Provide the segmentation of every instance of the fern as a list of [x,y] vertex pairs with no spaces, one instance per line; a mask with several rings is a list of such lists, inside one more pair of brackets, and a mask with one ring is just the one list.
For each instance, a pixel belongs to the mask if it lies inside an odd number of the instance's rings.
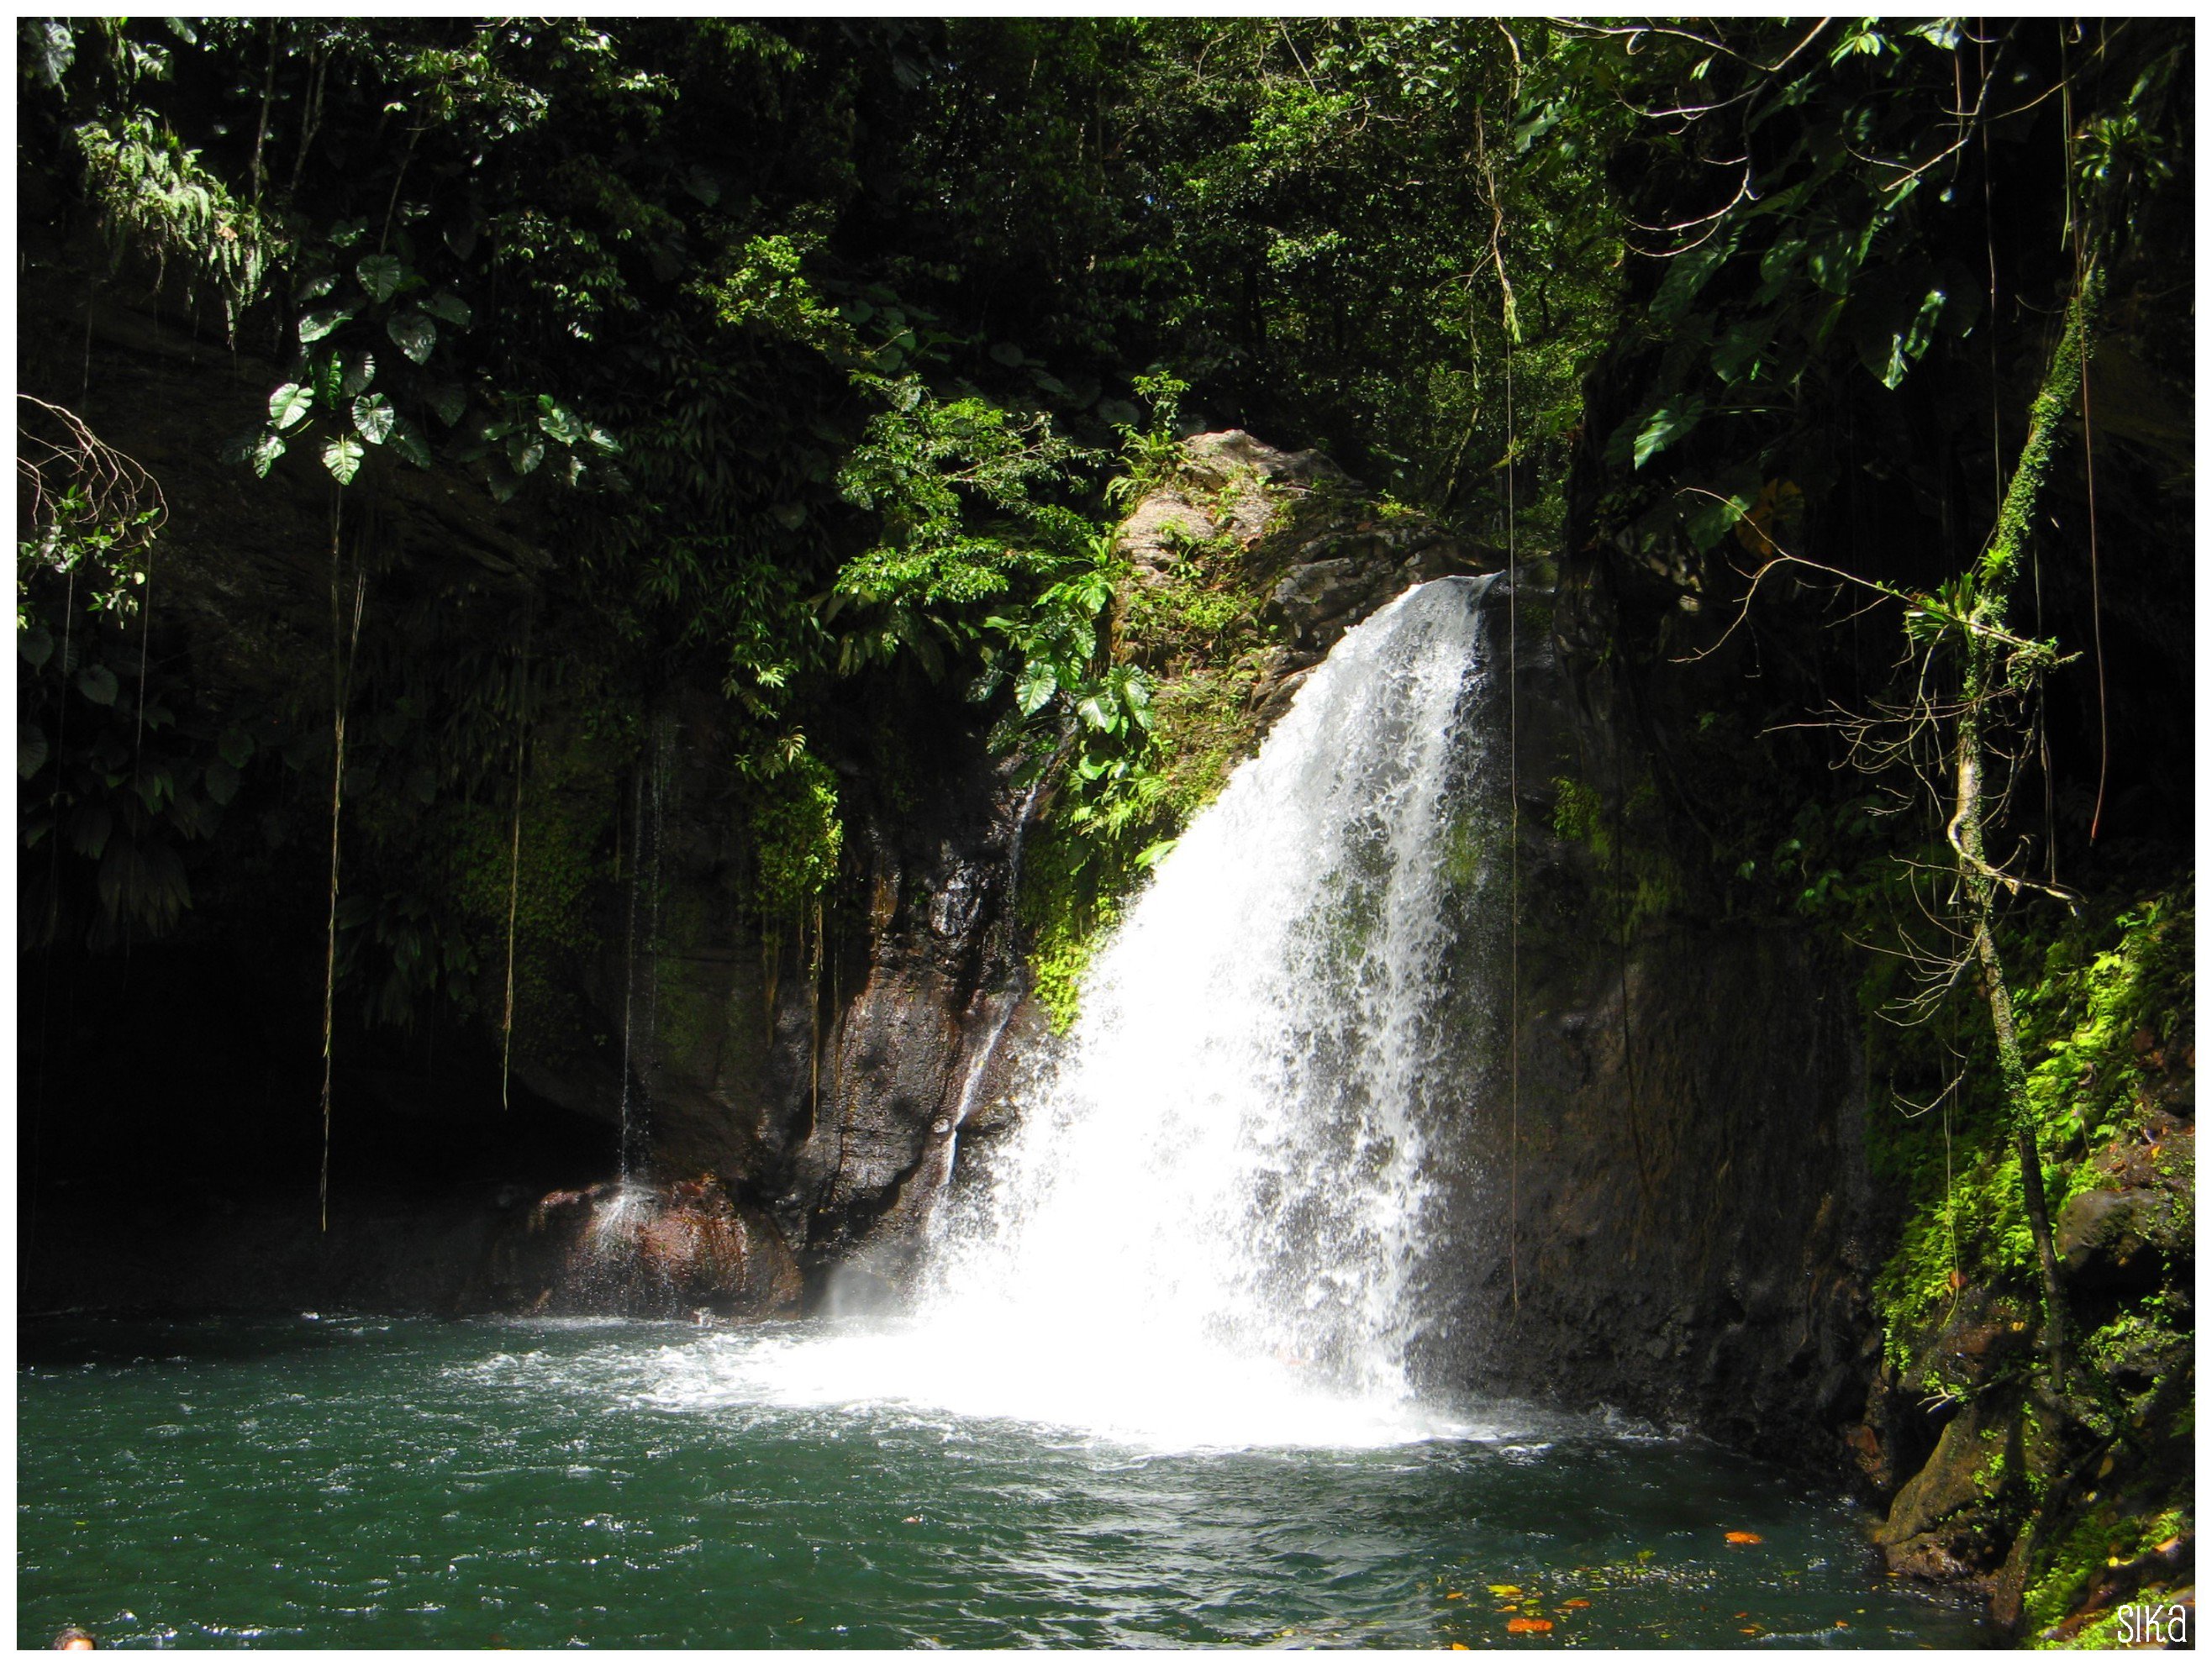
[[241,202],[189,150],[143,112],[130,112],[106,124],[87,124],[74,132],[85,164],[88,192],[99,206],[107,233],[117,246],[151,258],[156,264],[156,287],[165,281],[170,261],[177,261],[194,280],[211,284],[222,302],[227,335],[234,331],[236,316],[253,303],[289,245],[256,206]]

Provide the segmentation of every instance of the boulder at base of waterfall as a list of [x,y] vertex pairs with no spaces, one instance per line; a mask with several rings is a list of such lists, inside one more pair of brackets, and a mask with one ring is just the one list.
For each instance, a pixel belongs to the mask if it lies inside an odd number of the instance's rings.
[[492,1249],[487,1282],[492,1304],[505,1309],[559,1314],[620,1314],[644,1318],[766,1318],[795,1313],[800,1294],[799,1267],[781,1234],[765,1215],[736,1203],[717,1177],[702,1176],[653,1186],[615,1183],[545,1195],[501,1235]]
[[1893,1572],[1936,1581],[1985,1585],[2004,1561],[2029,1505],[2031,1477],[2051,1474],[2057,1419],[2052,1410],[2030,1398],[1991,1396],[1962,1408],[1952,1417],[1927,1464],[1900,1489],[1876,1538]]

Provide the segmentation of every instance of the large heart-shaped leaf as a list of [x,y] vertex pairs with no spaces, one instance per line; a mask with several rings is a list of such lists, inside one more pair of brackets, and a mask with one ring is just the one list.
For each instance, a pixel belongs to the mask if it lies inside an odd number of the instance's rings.
[[1632,465],[1638,470],[1652,458],[1692,431],[1705,414],[1705,402],[1701,395],[1675,396],[1665,400],[1651,412],[1637,433],[1632,454]]
[[417,468],[427,470],[432,466],[432,458],[423,434],[412,422],[403,417],[396,420],[392,427],[390,442],[393,450]]
[[19,775],[25,779],[34,776],[43,766],[49,755],[48,743],[41,729],[35,723],[19,723]]
[[348,397],[362,393],[374,379],[376,361],[374,355],[364,349],[356,350],[345,357],[341,375],[340,391]]
[[19,633],[19,652],[25,661],[34,669],[42,668],[53,652],[54,640],[50,633],[41,626],[33,625]]
[[210,763],[204,771],[203,785],[209,798],[217,806],[228,806],[235,796],[241,779],[239,771],[228,763],[218,760]]
[[357,432],[371,445],[381,445],[392,435],[397,415],[388,399],[382,393],[357,397],[352,404],[352,418]]
[[427,362],[437,338],[437,326],[420,311],[395,315],[386,322],[386,333],[409,359],[418,365]]
[[298,383],[286,383],[270,395],[268,406],[270,420],[274,427],[280,432],[289,429],[308,415],[313,404],[313,396],[310,391]]
[[404,278],[404,268],[398,258],[386,254],[365,257],[356,267],[356,276],[374,301],[383,302],[397,292]]
[[459,329],[466,330],[472,321],[472,312],[467,304],[447,290],[441,289],[419,303],[421,310],[427,314]]
[[247,453],[247,459],[259,477],[266,477],[274,464],[288,449],[286,442],[272,431],[263,431],[252,444]]
[[313,310],[303,316],[299,323],[299,337],[303,345],[322,339],[355,315],[351,307],[331,307]]
[[106,666],[95,664],[84,669],[76,678],[76,688],[87,699],[100,706],[112,706],[118,696],[119,687],[114,673]]
[[343,436],[331,441],[322,451],[322,461],[331,476],[342,485],[349,483],[357,472],[364,454],[364,449],[358,440]]

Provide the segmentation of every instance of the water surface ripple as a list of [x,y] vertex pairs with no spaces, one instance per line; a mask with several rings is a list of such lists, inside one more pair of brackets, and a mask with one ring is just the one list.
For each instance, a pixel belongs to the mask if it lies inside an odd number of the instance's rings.
[[[941,1409],[871,1366],[871,1331],[817,1322],[729,1333],[643,1323],[448,1322],[328,1316],[282,1320],[36,1322],[23,1330],[18,1402],[18,1644],[33,1646],[76,1623],[111,1644],[326,1646],[1227,1645],[1964,1645],[1983,1640],[1971,1615],[1881,1579],[1844,1500],[1705,1446],[1504,1409],[1450,1409],[1359,1446],[1210,1446]],[[1549,1633],[1509,1634],[1514,1618],[1550,1620]]]

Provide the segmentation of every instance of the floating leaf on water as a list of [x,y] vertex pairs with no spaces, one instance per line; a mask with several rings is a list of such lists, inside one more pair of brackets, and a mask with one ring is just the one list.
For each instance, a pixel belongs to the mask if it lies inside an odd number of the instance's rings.
[[1507,1622],[1507,1629],[1510,1634],[1528,1634],[1547,1632],[1553,1629],[1553,1623],[1550,1620],[1525,1616],[1517,1616]]
[[1563,1607],[1568,1609],[1583,1609],[1590,1606],[1589,1600],[1579,1598],[1565,1600]]
[[1725,1537],[1728,1543],[1733,1544],[1762,1544],[1762,1537],[1756,1533],[1745,1531],[1729,1531]]
[[1449,1649],[1456,1651],[1465,1651],[1469,1650],[1470,1646],[1462,1642],[1454,1641],[1449,1646]]
[[1448,1600],[1461,1599],[1464,1597],[1465,1594],[1460,1591],[1447,1591],[1445,1596]]
[[1492,1584],[1486,1588],[1492,1595],[1507,1597],[1519,1597],[1522,1594],[1522,1589],[1516,1585],[1504,1584]]

